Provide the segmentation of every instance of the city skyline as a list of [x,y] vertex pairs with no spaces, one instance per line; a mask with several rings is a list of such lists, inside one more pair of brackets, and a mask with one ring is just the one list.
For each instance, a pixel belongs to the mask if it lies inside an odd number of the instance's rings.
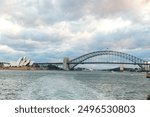
[[58,61],[62,61],[63,57],[67,56],[70,58],[75,58],[81,55],[91,52],[101,50],[107,50],[105,49],[120,51],[131,54],[146,60],[150,61],[150,32],[150,0],[116,0],[116,3],[112,0],[70,0],[25,0],[27,1],[19,0],[6,0],[0,0],[0,47],[1,61],[8,61],[15,60],[22,56],[27,56],[32,60],[37,62],[42,61],[40,62]]

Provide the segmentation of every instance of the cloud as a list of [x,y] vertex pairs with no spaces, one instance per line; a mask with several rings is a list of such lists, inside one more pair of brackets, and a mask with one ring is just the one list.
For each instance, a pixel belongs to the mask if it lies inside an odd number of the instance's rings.
[[[68,56],[72,58],[92,51],[105,49],[107,48],[120,51],[129,50],[136,52],[135,50],[140,49],[139,51],[147,54],[150,47],[149,45],[150,29],[149,25],[150,17],[150,0],[114,0],[95,0],[33,0],[14,0],[16,1],[8,0],[0,0],[1,4],[0,5],[0,51],[3,52],[2,56],[6,57],[5,53],[10,54],[14,54],[18,57],[26,55],[34,59],[34,61],[39,61],[41,60],[46,61],[63,58],[64,56]],[[146,58],[150,58],[149,54],[148,55],[142,56]]]
[[30,26],[45,25],[58,22],[60,21],[64,21],[77,20],[87,15],[94,15],[100,17],[108,17],[112,16],[113,17],[117,15],[122,15],[122,14],[126,16],[132,15],[132,17],[136,15],[140,12],[144,10],[144,6],[148,1],[143,2],[140,0],[131,0],[133,1],[127,0],[116,0],[115,2],[112,0],[103,0],[99,1],[95,0],[83,0],[85,1],[77,0],[68,0],[70,1],[62,0],[31,0],[33,1],[28,0],[24,1],[25,0],[10,1],[12,0],[5,1],[1,0],[3,1],[1,5],[1,14],[7,14],[10,18],[12,20],[17,23],[21,24],[25,26]]
[[6,45],[0,45],[0,53],[4,53],[11,54],[9,53],[14,54],[18,52],[16,51],[12,48]]

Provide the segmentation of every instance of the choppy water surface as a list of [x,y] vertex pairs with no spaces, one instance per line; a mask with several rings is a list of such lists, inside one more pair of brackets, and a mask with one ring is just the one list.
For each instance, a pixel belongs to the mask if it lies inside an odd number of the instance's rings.
[[94,100],[105,99],[128,99],[132,100],[139,99],[146,99],[147,95],[150,94],[150,79],[145,78],[145,74],[143,73],[133,73],[125,72],[121,73],[113,72],[102,72],[98,71],[94,72],[87,72],[89,71],[83,72],[79,72],[53,71],[0,71],[0,99],[29,99],[44,100],[49,99],[47,100],[56,99],[66,99],[64,100],[73,99],[90,99]]

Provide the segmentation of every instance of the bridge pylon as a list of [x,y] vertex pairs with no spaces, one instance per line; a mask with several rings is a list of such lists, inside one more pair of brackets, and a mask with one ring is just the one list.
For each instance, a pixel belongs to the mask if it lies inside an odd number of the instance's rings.
[[68,57],[64,57],[63,62],[63,69],[67,71],[70,70],[69,62],[69,58]]
[[120,71],[124,71],[124,65],[122,63],[120,66]]

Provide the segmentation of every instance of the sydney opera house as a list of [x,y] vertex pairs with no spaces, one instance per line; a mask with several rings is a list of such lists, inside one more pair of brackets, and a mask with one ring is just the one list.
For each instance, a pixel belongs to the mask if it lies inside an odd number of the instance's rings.
[[14,61],[7,64],[4,64],[4,67],[18,67],[31,66],[33,65],[33,61],[32,61],[26,57],[21,57],[16,61]]
[[60,68],[57,66],[53,65],[50,63],[36,63],[32,61],[26,57],[20,57],[17,61],[9,62],[10,63],[6,62],[1,62],[0,65],[0,70],[4,70],[2,69],[7,70],[62,70],[62,68]]

